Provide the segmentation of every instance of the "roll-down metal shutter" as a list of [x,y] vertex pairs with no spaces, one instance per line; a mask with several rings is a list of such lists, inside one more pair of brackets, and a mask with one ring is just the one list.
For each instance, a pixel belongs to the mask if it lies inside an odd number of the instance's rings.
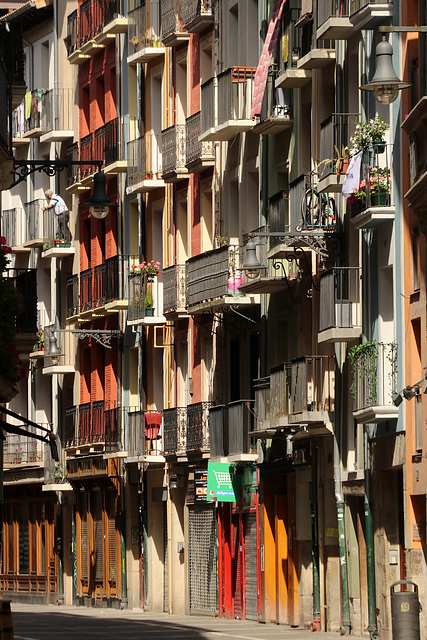
[[214,505],[195,505],[189,507],[188,530],[188,559],[189,581],[189,597],[190,613],[215,613],[217,609],[217,589],[216,556],[217,532]]
[[257,540],[256,517],[256,513],[249,513],[244,515],[245,560],[245,615],[246,619],[257,620]]
[[163,503],[164,511],[163,523],[164,531],[164,557],[163,568],[164,572],[163,589],[163,611],[169,614],[169,577],[168,554],[168,539],[167,516],[167,503],[165,502]]

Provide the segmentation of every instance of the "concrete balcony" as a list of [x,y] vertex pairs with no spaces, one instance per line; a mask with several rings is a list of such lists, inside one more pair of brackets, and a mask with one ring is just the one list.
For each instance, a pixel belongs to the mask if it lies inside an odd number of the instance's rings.
[[186,164],[186,124],[176,124],[162,131],[162,163],[163,179],[165,183],[174,183],[189,177],[189,173]]
[[191,34],[186,31],[184,21],[184,10],[186,3],[190,0],[162,0],[161,5],[162,40],[164,45],[172,47],[177,46],[189,40]]
[[321,69],[335,62],[335,49],[325,48],[312,48],[303,56],[297,61],[297,70],[306,70]]
[[186,0],[183,7],[183,20],[186,31],[190,33],[199,33],[214,24],[214,18],[212,4],[212,0]]
[[361,269],[357,267],[336,267],[321,273],[320,282],[319,323],[318,342],[351,342],[359,339],[362,334],[361,284]]
[[201,88],[201,125],[200,140],[227,141],[239,133],[250,131],[253,127],[254,123],[250,116],[256,68],[232,67],[204,83]]
[[187,424],[186,445],[187,455],[192,454],[198,454],[203,457],[209,454],[209,408],[214,404],[211,402],[199,402],[187,406]]
[[351,390],[353,398],[353,417],[360,423],[376,423],[388,420],[397,419],[399,409],[392,403],[392,394],[396,391],[397,379],[397,345],[393,343],[383,343],[371,341],[361,345],[351,359],[352,371],[352,378]]
[[[25,436],[20,436],[9,434],[7,438],[3,443],[3,462],[5,471],[19,468],[20,473],[25,473],[26,470],[43,467],[50,457],[50,453],[44,443],[36,439]],[[39,424],[46,429],[51,429],[50,424]],[[14,420],[9,417],[8,420],[12,425]]]
[[24,210],[23,208],[17,207],[17,208],[0,211],[0,226],[2,234],[6,239],[8,244],[11,248],[13,253],[29,252],[31,248],[23,247],[27,239],[27,222]]
[[128,167],[127,194],[140,193],[146,193],[157,189],[161,189],[165,187],[162,171],[162,157],[161,136],[153,133],[148,133],[143,136],[128,142],[127,147]]
[[128,304],[127,325],[157,325],[166,323],[166,318],[162,315],[163,307],[163,283],[158,275],[151,278],[148,276],[129,276],[128,281],[129,294],[128,297]]
[[37,89],[27,93],[19,106],[12,112],[12,143],[14,147],[28,144],[30,138],[36,138],[42,136],[42,99],[44,92],[42,89]]
[[68,457],[95,453],[116,452],[122,450],[122,440],[123,408],[116,405],[100,400],[67,407],[65,416],[64,445]]
[[163,454],[163,435],[164,429],[162,412],[154,410],[137,410],[134,408],[129,408],[127,415],[128,419],[128,440],[126,445],[127,455],[127,462],[142,462],[154,465],[163,465],[165,461]]
[[345,113],[333,113],[320,124],[320,140],[319,155],[320,161],[318,166],[319,178],[316,188],[318,192],[337,193],[341,193],[346,171],[348,164],[348,157],[345,149],[349,146],[350,138],[354,132],[356,125],[360,120],[359,114]]
[[393,1],[386,2],[379,0],[350,0],[350,8],[349,17],[354,29],[375,29],[379,26],[387,23],[387,22],[393,15]]
[[[23,246],[28,248],[35,247],[42,247],[44,243],[44,237],[47,236],[47,228],[45,231],[44,226],[47,221],[47,217],[41,208],[48,203],[42,199],[37,199],[24,204],[25,217],[27,222],[26,239]],[[52,217],[53,213],[49,212]]]
[[200,172],[209,167],[214,166],[215,158],[214,144],[211,141],[199,142],[201,118],[200,111],[186,119],[186,167],[191,172]]
[[188,317],[186,305],[186,264],[177,264],[163,270],[163,314],[167,320],[173,320],[182,317]]
[[259,296],[241,294],[239,289],[244,283],[244,277],[242,269],[242,263],[241,247],[237,244],[230,244],[193,257],[187,260],[187,309],[189,314],[197,314],[203,312],[212,312],[226,309],[230,306],[250,306],[259,303]]
[[316,435],[326,435],[333,432],[335,401],[335,380],[334,376],[335,360],[334,356],[302,356],[291,361],[291,399],[289,419],[289,425],[297,425]]
[[186,458],[187,419],[187,407],[176,407],[163,410],[164,428],[164,456],[174,456],[182,458]]
[[42,97],[42,102],[41,133],[40,142],[60,142],[69,139],[73,139],[74,135],[72,116],[74,90],[59,88],[47,91]]
[[295,8],[285,11],[282,22],[284,31],[283,36],[287,42],[287,47],[280,50],[279,71],[275,83],[276,88],[299,88],[303,86],[311,80],[311,72],[303,69],[297,69],[297,63],[300,57],[300,44],[299,29],[296,28],[296,22],[298,21],[300,10]]
[[289,422],[291,389],[291,367],[290,363],[282,363],[270,369],[270,376],[260,379],[254,380],[255,396],[255,412],[256,418],[253,431],[251,433],[254,437],[261,438],[270,438],[274,436],[277,430],[284,431],[287,433],[292,433],[296,430],[294,426],[290,426]]
[[[160,12],[159,3],[154,4],[149,2],[148,4],[144,3],[141,6],[128,12],[129,25],[128,32],[128,53],[127,62],[132,65],[149,62],[150,60],[164,56],[166,50],[161,40],[160,29]],[[150,12],[147,11],[149,6]]]
[[353,26],[349,18],[350,0],[318,0],[317,5],[317,25],[316,38],[326,40],[345,40],[351,37],[353,33]]
[[[78,348],[77,347],[77,337],[69,331],[58,331],[55,325],[49,325],[44,327],[44,337],[43,364],[42,375],[57,375],[74,374]],[[56,337],[59,355],[55,354],[53,361],[50,356],[50,338],[52,334]]]
[[[66,191],[69,193],[77,193],[75,194],[83,193],[90,190],[90,185],[83,185],[81,181],[82,177],[81,166],[71,164],[67,169],[67,184]],[[79,142],[75,142],[67,148],[67,160],[70,160],[71,162],[80,160],[79,146]],[[90,136],[90,144],[92,141],[92,136]]]
[[225,405],[210,406],[209,413],[209,434],[211,459],[218,459],[230,462],[253,462],[257,461],[256,444],[253,436],[254,422],[254,413],[251,409],[255,401],[242,399]]

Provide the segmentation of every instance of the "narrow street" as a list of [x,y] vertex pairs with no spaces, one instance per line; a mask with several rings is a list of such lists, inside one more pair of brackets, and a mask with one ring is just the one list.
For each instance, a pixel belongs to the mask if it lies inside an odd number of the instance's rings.
[[150,614],[135,610],[118,610],[95,608],[60,607],[40,605],[28,605],[12,603],[12,612],[15,640],[91,640],[116,638],[114,640],[185,640],[189,639],[196,640],[277,640],[284,637],[297,640],[338,640],[340,634],[324,633],[313,634],[310,630],[298,629],[270,624],[259,624],[255,622],[230,620],[197,616],[176,616],[164,614]]

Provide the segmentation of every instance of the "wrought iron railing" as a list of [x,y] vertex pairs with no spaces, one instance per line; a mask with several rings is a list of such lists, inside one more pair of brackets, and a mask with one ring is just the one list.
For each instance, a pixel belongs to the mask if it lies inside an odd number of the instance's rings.
[[313,175],[302,175],[290,184],[289,204],[290,220],[290,227],[292,232],[311,231],[316,233],[321,232],[335,232],[337,223],[337,217],[335,201],[334,195],[317,191],[317,182]]
[[228,413],[226,405],[218,405],[209,407],[209,430],[210,452],[211,458],[224,456],[228,454],[227,428],[226,430]]
[[[67,187],[69,187],[76,183],[80,181],[80,173],[78,165],[70,164],[67,168]],[[79,143],[75,142],[67,148],[67,158],[71,163],[79,160]]]
[[209,419],[208,421],[209,408],[214,404],[210,402],[200,402],[187,406],[187,426],[186,447],[187,451],[205,449],[209,448]]
[[269,405],[269,415],[270,419],[278,421],[283,419],[290,414],[291,384],[291,367],[290,363],[286,362],[278,365],[270,369],[270,382]]
[[128,118],[115,118],[94,131],[93,146],[93,157],[99,160],[103,159],[105,167],[118,161],[125,159],[126,155],[125,150],[126,146],[125,141],[127,138]]
[[215,127],[216,123],[215,119],[216,109],[217,80],[216,76],[211,78],[201,85],[201,119],[200,128],[202,135]]
[[79,48],[81,48],[84,44],[92,39],[92,14],[91,10],[92,4],[92,0],[86,0],[79,6],[79,20],[78,24],[79,42]]
[[46,204],[44,200],[38,199],[24,204],[24,210],[27,221],[27,241],[28,241],[44,238],[43,221],[42,205]]
[[345,173],[347,169],[348,159],[348,147],[350,142],[350,138],[353,134],[357,123],[360,119],[359,114],[353,113],[333,113],[320,124],[320,140],[319,155],[320,159],[319,170],[319,178],[323,178],[330,174]]
[[186,128],[184,124],[176,124],[162,131],[162,151],[163,175],[173,172],[177,172],[181,171],[186,172]]
[[128,56],[132,56],[142,50],[148,47],[161,47],[160,20],[160,8],[159,1],[151,0],[150,7],[150,19],[148,22],[147,9],[147,5],[145,1],[138,7],[128,12],[129,25],[128,26]]
[[[94,159],[93,138],[93,133],[89,133],[89,134],[80,139],[80,160],[83,161],[90,162]],[[96,168],[95,165],[88,164],[80,166],[80,178],[84,178],[93,174]]]
[[254,430],[263,430],[267,421],[270,417],[270,376],[258,378],[253,381],[255,397],[254,411],[256,419],[254,426]]
[[128,321],[132,321],[143,320],[143,318],[160,316],[162,311],[162,288],[163,284],[158,276],[149,277],[145,276],[133,276],[129,277],[128,288],[129,286],[128,306]]
[[67,278],[67,318],[77,315],[79,312],[80,307],[79,298],[79,274],[75,274]]
[[165,455],[171,454],[175,454],[179,452],[185,452],[186,448],[187,422],[187,407],[174,407],[176,408],[165,409],[163,413],[164,421],[164,451]]
[[235,244],[230,244],[198,255],[187,260],[187,307],[206,301],[212,300],[226,296],[240,296],[239,287],[244,283],[242,246]]
[[181,265],[174,265],[163,270],[163,314],[173,313],[186,312],[186,264]]
[[358,350],[350,358],[353,379],[350,387],[354,402],[354,411],[376,406],[392,405],[392,394],[396,391],[397,381],[397,343],[384,343],[371,341],[359,346]]
[[319,319],[319,331],[323,331],[330,328],[350,328],[361,327],[362,320],[361,313],[361,267],[336,267],[321,273],[320,286]]
[[153,410],[140,410],[130,409],[128,413],[128,437],[127,450],[129,456],[156,455],[161,455],[163,451],[162,432],[163,417],[161,412]]
[[98,443],[102,443],[107,447],[113,450],[117,450],[121,448],[123,409],[113,403],[107,403],[102,400],[82,404],[67,408],[65,413],[64,446],[67,448]]
[[190,23],[197,18],[201,16],[212,16],[212,0],[185,0],[183,8],[183,20],[185,27]]
[[67,37],[66,41],[67,51],[67,55],[69,56],[75,51],[76,51],[79,45],[78,26],[78,13],[77,9],[67,16]]
[[348,17],[350,8],[350,0],[317,0],[317,25],[318,27],[331,17]]
[[74,90],[70,89],[58,88],[47,91],[42,98],[42,112],[41,123],[42,133],[46,133],[50,131],[69,130],[73,130],[72,121],[72,111]]
[[163,40],[176,33],[180,33],[185,32],[184,17],[184,7],[187,0],[162,0],[161,5],[161,13],[162,35]]
[[144,180],[157,178],[160,179],[162,175],[162,146],[160,134],[146,134],[136,139],[129,141],[127,145],[128,163],[128,186],[133,186]]
[[186,165],[199,161],[214,160],[214,143],[211,141],[199,141],[199,139],[201,128],[201,113],[200,111],[186,119]]
[[1,233],[6,239],[6,241],[10,247],[21,246],[27,239],[27,228],[26,219],[23,208],[15,208],[1,211],[0,216],[0,225]]
[[117,4],[116,0],[87,0],[80,5],[79,10],[78,32],[79,36],[79,48],[100,34],[106,25],[113,20],[114,16],[117,12]]
[[[45,461],[45,454],[44,456],[45,447],[44,443],[34,438],[23,436],[8,434],[6,439],[3,443],[3,462],[5,466],[20,465],[42,465]],[[50,429],[50,425],[46,424],[40,424],[45,428]]]
[[291,361],[291,413],[333,411],[335,402],[334,361],[334,356],[304,356]]

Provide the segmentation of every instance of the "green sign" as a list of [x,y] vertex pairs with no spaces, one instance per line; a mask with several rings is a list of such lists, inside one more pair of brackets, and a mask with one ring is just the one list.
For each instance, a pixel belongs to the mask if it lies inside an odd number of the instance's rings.
[[212,463],[208,462],[207,495],[207,500],[212,501],[216,500],[219,502],[236,502],[236,495],[239,496],[239,489],[240,485],[239,480],[239,476],[235,475],[233,466],[227,463]]

